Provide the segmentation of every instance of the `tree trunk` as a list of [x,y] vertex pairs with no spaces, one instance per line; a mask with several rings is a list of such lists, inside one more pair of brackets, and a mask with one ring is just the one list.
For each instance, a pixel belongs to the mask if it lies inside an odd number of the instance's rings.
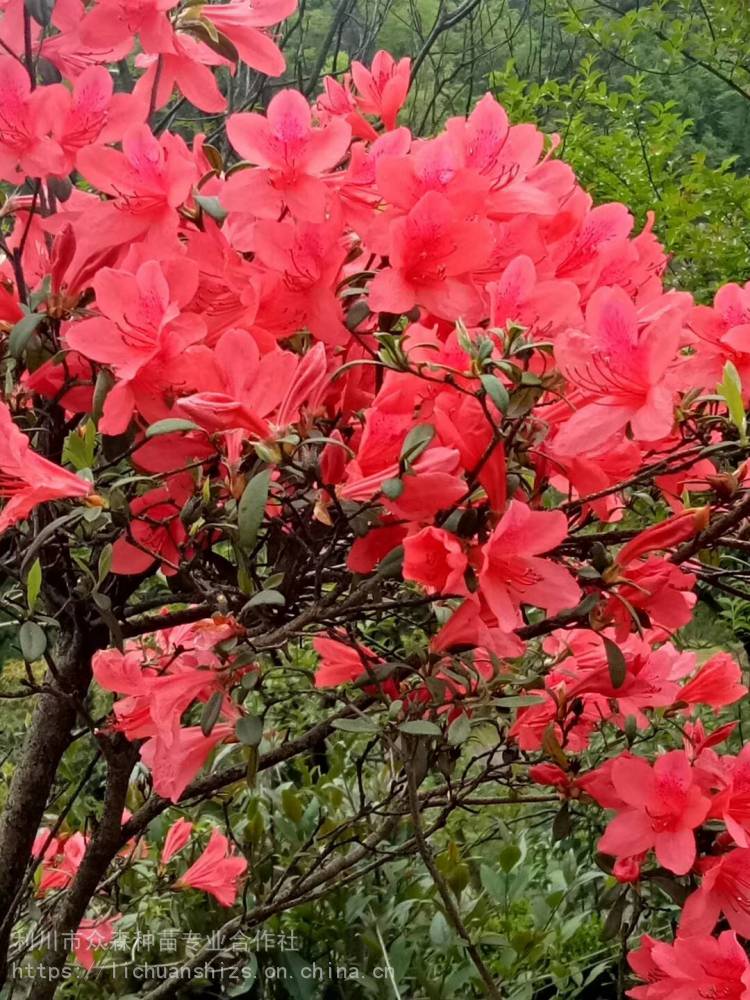
[[82,629],[75,627],[72,633],[62,638],[56,651],[56,668],[54,674],[48,672],[45,685],[48,690],[39,695],[18,763],[13,774],[5,806],[0,817],[0,960],[0,986],[5,982],[9,941],[17,907],[22,898],[24,882],[34,840],[41,822],[62,756],[69,745],[77,717],[77,705],[84,699],[91,677],[90,657],[105,638],[99,629]]

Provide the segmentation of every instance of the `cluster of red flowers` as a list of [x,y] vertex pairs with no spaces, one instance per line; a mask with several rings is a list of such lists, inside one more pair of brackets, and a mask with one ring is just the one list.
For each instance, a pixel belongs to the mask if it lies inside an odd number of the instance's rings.
[[[466,118],[451,118],[437,138],[418,139],[396,122],[408,90],[410,63],[378,52],[370,69],[356,63],[342,80],[329,79],[315,105],[293,89],[278,90],[265,111],[230,114],[226,134],[239,163],[226,162],[200,133],[190,143],[154,122],[176,90],[201,111],[226,108],[213,71],[242,62],[276,76],[284,61],[268,29],[292,13],[294,0],[179,5],[175,0],[57,0],[48,30],[31,23],[34,51],[64,82],[42,83],[27,72],[22,0],[8,0],[0,24],[0,177],[14,186],[0,213],[10,227],[0,271],[0,318],[18,379],[0,404],[0,531],[22,524],[39,504],[69,499],[106,506],[106,487],[37,453],[18,425],[40,405],[60,404],[73,425],[93,418],[101,436],[132,435],[128,459],[139,476],[159,482],[129,499],[128,523],[110,553],[113,574],[179,573],[217,542],[217,524],[189,528],[182,512],[203,489],[230,514],[247,486],[249,467],[260,460],[270,479],[264,517],[274,519],[296,487],[282,472],[287,456],[308,440],[316,464],[315,513],[324,526],[337,508],[368,512],[348,550],[348,571],[367,576],[402,548],[401,578],[440,609],[429,650],[436,678],[468,650],[477,680],[445,684],[445,701],[461,702],[492,678],[511,683],[537,611],[554,618],[579,610],[576,630],[551,628],[540,652],[547,665],[536,704],[518,710],[510,735],[524,751],[538,751],[550,737],[565,754],[583,751],[603,724],[646,726],[646,712],[676,713],[731,704],[747,693],[733,658],[721,653],[701,665],[669,640],[691,618],[696,578],[673,553],[712,523],[710,505],[744,488],[744,466],[728,473],[683,433],[699,395],[732,378],[741,405],[750,395],[750,286],[727,285],[708,308],[661,284],[667,257],[648,225],[638,234],[623,204],[595,205],[537,127],[510,124],[499,102],[487,94]],[[750,938],[749,755],[720,756],[712,749],[727,733],[706,734],[696,722],[684,748],[649,760],[625,752],[585,775],[542,764],[530,776],[615,811],[599,847],[616,858],[619,878],[636,881],[648,852],[675,875],[698,871],[702,885],[687,901],[675,946],[645,940],[631,964],[650,984],[631,993],[650,1000],[706,983],[733,997],[750,997],[748,962],[733,933]],[[225,651],[245,630],[229,616],[158,631],[93,658],[98,685],[117,694],[114,725],[140,747],[158,793],[176,802],[219,743],[232,743],[243,712],[231,694],[243,670]],[[637,534],[595,571],[569,543],[596,521],[605,532],[628,508],[625,485],[647,469],[663,470],[654,480],[673,516]],[[316,637],[319,687],[367,678],[382,658],[341,631]],[[216,832],[204,854],[177,884],[201,887],[229,906],[245,866]],[[42,892],[68,884],[86,842],[41,835]],[[393,677],[382,690],[425,707],[435,701],[435,688]],[[115,88],[109,68],[134,50],[141,73],[131,94]],[[209,728],[183,723],[189,708],[218,697],[218,712]],[[726,829],[697,856],[695,831],[720,821]],[[185,823],[172,829],[164,864],[191,833]],[[684,507],[685,492],[705,495],[704,507]],[[619,648],[623,676],[613,676],[610,647]],[[722,912],[733,931],[710,937]]]
[[[177,890],[194,889],[210,894],[225,908],[235,903],[240,886],[240,881],[247,869],[247,859],[238,855],[226,836],[217,827],[213,827],[203,850],[178,878],[169,883]],[[37,895],[41,898],[54,891],[66,888],[74,878],[84,856],[88,841],[80,831],[66,836],[57,834],[43,826],[37,834],[32,850],[41,874],[37,884]],[[73,938],[73,952],[78,962],[88,971],[94,967],[96,949],[112,943],[121,914],[115,913],[82,920]],[[167,830],[158,862],[159,873],[166,874],[169,864],[191,841],[194,824],[181,816]],[[121,853],[125,857],[149,858],[149,844],[139,841],[125,846]],[[122,818],[124,823],[131,817],[127,810]]]

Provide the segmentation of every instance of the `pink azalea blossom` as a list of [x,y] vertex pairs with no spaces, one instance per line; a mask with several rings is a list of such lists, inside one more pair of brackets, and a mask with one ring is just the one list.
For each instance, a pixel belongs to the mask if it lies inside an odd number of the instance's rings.
[[699,888],[689,896],[684,905],[680,920],[679,931],[682,936],[688,936],[711,933],[722,913],[732,929],[745,938],[750,938],[750,848],[741,846],[719,857],[705,859],[701,864],[703,875]]
[[189,869],[176,882],[177,888],[195,888],[213,895],[222,906],[229,907],[235,903],[239,886],[238,882],[249,866],[245,858],[236,856],[228,840],[218,829],[214,828],[204,851]]
[[165,839],[160,858],[161,863],[165,865],[179,852],[186,846],[190,839],[194,824],[181,816],[169,829]]
[[750,1000],[750,962],[736,935],[730,931],[725,931],[715,938],[707,934],[678,937],[672,944],[655,940],[650,935],[643,935],[638,949],[629,953],[628,962],[639,979],[646,981],[647,985],[637,986],[627,991],[627,995],[635,1000],[696,1000],[713,997],[725,1000]]
[[121,919],[121,915],[117,914],[111,917],[92,919],[85,918],[79,925],[73,940],[73,952],[77,961],[88,973],[95,967],[95,951],[110,944],[114,939],[116,923]]
[[312,127],[310,106],[302,94],[293,90],[283,90],[275,95],[269,105],[265,116],[255,113],[237,113],[228,118],[227,132],[230,141],[240,156],[260,169],[233,173],[222,196],[222,203],[230,210],[246,211],[249,204],[256,216],[263,218],[278,218],[284,205],[297,217],[312,222],[323,222],[327,192],[321,176],[341,160],[348,147],[351,135],[350,127],[342,119],[333,119],[323,127]]
[[60,467],[34,452],[28,439],[14,423],[8,407],[0,401],[0,497],[7,501],[0,514],[0,533],[17,523],[26,519],[36,506],[45,502],[64,499],[81,499],[93,496],[94,487],[91,483]]
[[611,777],[615,792],[621,798],[623,805],[608,826],[598,845],[601,852],[619,857],[627,857],[653,849],[660,864],[676,874],[683,875],[691,869],[696,859],[695,828],[701,825],[709,812],[710,802],[698,784],[684,751],[671,751],[659,757],[652,768],[647,761],[638,757],[618,758],[612,765]]
[[483,548],[479,580],[482,591],[501,628],[509,631],[521,625],[520,606],[524,604],[544,608],[550,615],[574,606],[580,601],[580,589],[572,576],[564,567],[540,555],[560,544],[567,534],[567,522],[562,512],[533,511],[521,502],[513,500]]
[[419,583],[430,593],[460,594],[466,592],[464,574],[468,566],[468,561],[460,543],[456,537],[442,529],[429,526],[404,540],[404,554],[403,575],[405,579]]
[[395,129],[397,115],[405,100],[409,88],[411,63],[410,58],[403,58],[397,61],[387,52],[380,51],[375,54],[369,69],[356,60],[352,62],[351,70],[352,80],[359,94],[358,101],[361,112],[379,116],[388,130]]

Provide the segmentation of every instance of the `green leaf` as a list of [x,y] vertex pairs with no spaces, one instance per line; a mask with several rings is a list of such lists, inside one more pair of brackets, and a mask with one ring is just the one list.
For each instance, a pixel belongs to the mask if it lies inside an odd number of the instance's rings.
[[566,801],[558,811],[553,822],[552,830],[553,840],[558,841],[563,839],[568,836],[572,827],[569,805]]
[[426,720],[415,720],[402,723],[398,726],[400,731],[409,735],[428,736],[442,736],[442,729],[434,723]]
[[525,415],[535,406],[543,392],[542,387],[532,386],[527,386],[515,390],[510,398],[506,415],[514,419]]
[[600,936],[603,941],[611,940],[617,936],[620,930],[621,925],[627,898],[627,890],[623,889],[611,908],[605,920]]
[[23,659],[27,662],[31,663],[37,661],[44,653],[47,647],[47,640],[45,632],[37,623],[30,621],[26,621],[21,626],[19,632],[19,638]]
[[283,594],[276,590],[262,590],[253,595],[244,605],[243,610],[264,605],[269,606],[283,606],[287,603]]
[[401,451],[400,459],[403,463],[413,461],[422,454],[429,445],[434,437],[435,433],[435,429],[433,425],[429,424],[418,424],[408,433],[404,441]]
[[345,319],[345,324],[348,330],[353,331],[371,314],[367,302],[363,300],[359,300],[352,305],[347,311]]
[[34,610],[41,589],[42,581],[42,570],[40,560],[37,558],[29,569],[26,579],[26,589],[27,605],[30,611]]
[[111,543],[107,543],[103,548],[100,553],[98,561],[98,566],[97,581],[100,585],[110,572],[113,556],[113,547]]
[[154,437],[177,432],[201,431],[203,429],[199,425],[190,420],[179,418],[168,418],[158,421],[149,426],[145,433],[145,438],[150,439]]
[[687,897],[690,893],[690,887],[681,883],[678,879],[669,877],[668,875],[653,875],[650,880],[651,884],[655,885],[663,891],[681,908],[684,906]]
[[95,589],[91,595],[92,600],[96,606],[102,621],[106,624],[109,629],[112,640],[116,647],[122,651],[124,644],[122,632],[119,621],[113,613],[111,609],[112,603],[110,598],[105,594]]
[[627,666],[625,658],[619,646],[607,637],[603,636],[603,640],[611,682],[615,689],[620,688],[624,682],[627,675]]
[[384,481],[381,488],[383,494],[389,499],[396,500],[400,497],[404,490],[404,482],[398,478],[389,478]]
[[457,746],[465,742],[471,736],[471,727],[469,718],[465,713],[461,713],[450,725],[447,734],[447,742],[453,746]]
[[375,574],[375,578],[383,579],[387,578],[400,577],[402,569],[404,554],[403,546],[398,546],[387,555],[379,564]]
[[66,437],[63,448],[63,462],[69,463],[78,471],[89,469],[93,466],[96,440],[96,429],[93,421],[88,420],[81,434],[81,428],[75,429]]
[[237,737],[242,744],[249,747],[256,747],[260,744],[263,734],[263,723],[261,718],[255,715],[248,715],[238,719],[235,729]]
[[403,663],[396,661],[374,664],[368,669],[366,673],[353,682],[355,688],[364,688],[370,686],[374,683],[381,683],[389,678],[398,670],[403,668]]
[[521,848],[516,843],[508,843],[501,849],[498,859],[502,870],[507,874],[514,868],[520,859],[522,854]]
[[371,720],[363,717],[351,718],[353,719],[345,718],[336,719],[331,723],[332,728],[346,732],[373,734],[379,731],[377,725]]
[[201,730],[204,736],[208,737],[211,733],[219,717],[221,710],[224,694],[220,691],[215,691],[205,705],[201,717],[200,724]]
[[746,415],[742,395],[742,384],[740,376],[735,366],[731,361],[727,361],[724,367],[722,380],[718,385],[717,390],[726,403],[730,418],[737,429],[742,440],[746,440]]
[[106,369],[101,369],[97,375],[94,390],[92,408],[92,416],[94,421],[97,425],[102,415],[105,401],[107,396],[113,387],[115,382],[113,375]]
[[55,0],[25,0],[24,7],[29,16],[42,28],[48,27],[50,23],[55,4]]
[[481,375],[481,383],[486,393],[500,412],[505,414],[510,404],[510,397],[508,391],[499,379],[495,375],[489,374]]
[[201,208],[204,213],[216,221],[221,222],[226,218],[228,214],[227,210],[223,207],[218,197],[214,196],[195,195],[194,198],[196,202]]
[[527,707],[533,705],[540,704],[544,699],[534,695],[515,695],[513,696],[504,696],[493,699],[493,704],[498,707],[513,708]]
[[264,469],[253,477],[246,486],[238,505],[238,519],[239,541],[240,547],[244,550],[251,550],[255,545],[258,533],[264,519],[265,509],[269,494],[271,473],[269,469]]
[[501,903],[505,903],[506,896],[505,887],[505,881],[497,870],[483,863],[480,867],[480,880],[483,887],[490,897],[496,902]]
[[304,811],[303,807],[297,794],[294,788],[287,787],[282,789],[281,795],[282,807],[286,815],[293,823],[297,824],[301,821]]
[[98,609],[105,612],[111,612],[112,603],[109,596],[99,591],[94,591],[91,596]]
[[430,925],[429,934],[431,942],[437,947],[445,947],[449,945],[453,938],[453,933],[444,916],[439,910],[435,914]]
[[17,322],[11,330],[8,340],[8,353],[15,358],[19,358],[23,353],[32,334],[45,318],[44,313],[29,313]]
[[570,767],[570,763],[558,739],[555,729],[555,724],[551,722],[547,726],[542,737],[542,748],[546,754],[558,764],[563,770],[567,771]]

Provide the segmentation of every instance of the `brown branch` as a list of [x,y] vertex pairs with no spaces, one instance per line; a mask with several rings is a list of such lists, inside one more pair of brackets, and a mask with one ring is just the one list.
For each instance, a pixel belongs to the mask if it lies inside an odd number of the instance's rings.
[[70,886],[63,895],[54,923],[52,939],[53,944],[40,962],[46,973],[45,977],[36,977],[29,995],[29,1000],[50,1000],[63,977],[50,974],[51,970],[61,970],[65,964],[68,952],[65,942],[67,937],[76,931],[96,890],[121,842],[121,819],[126,799],[130,775],[137,757],[137,749],[120,734],[101,738],[102,749],[107,759],[108,775],[102,819],[88,846],[80,866]]
[[671,557],[671,562],[678,564],[684,563],[699,551],[708,547],[718,540],[745,518],[750,516],[750,491],[748,491],[734,508],[710,522],[706,529],[687,542],[678,547]]
[[[198,951],[181,969],[192,969],[199,965],[205,964],[218,956],[218,944],[230,938],[243,926],[250,929],[263,923],[272,916],[307,901],[321,897],[342,883],[340,876],[357,865],[366,858],[370,858],[377,847],[398,825],[398,819],[393,817],[387,820],[347,854],[320,869],[313,875],[300,877],[288,891],[271,903],[258,906],[247,916],[239,915],[229,921],[213,935],[211,942]],[[162,1000],[174,994],[184,980],[178,976],[159,985],[145,996],[145,1000]],[[379,859],[380,865],[385,864],[387,859]],[[360,877],[357,871],[355,878]]]
[[61,650],[57,662],[58,678],[38,698],[19,761],[15,769],[0,820],[0,909],[5,921],[0,937],[0,984],[5,980],[7,952],[14,911],[24,881],[34,839],[40,825],[62,756],[70,744],[77,717],[76,699],[83,696],[90,681],[90,661],[93,650],[99,647],[100,630],[76,628],[65,649]]
[[[353,717],[370,704],[372,699],[364,698],[349,707],[345,708],[313,726],[302,735],[280,745],[259,758],[257,771],[264,771],[290,759],[317,745],[334,731],[334,720]],[[204,798],[231,784],[246,779],[247,767],[245,763],[202,777],[196,780],[186,788],[179,800],[179,804],[198,798]],[[119,847],[123,845],[134,836],[140,834],[151,821],[174,804],[169,800],[153,794],[122,828]]]
[[438,15],[429,33],[412,64],[411,71],[411,77],[413,81],[438,38],[471,14],[483,0],[467,0],[464,4],[459,7],[449,16]]
[[408,795],[417,849],[425,865],[442,900],[446,914],[452,926],[465,945],[468,953],[485,987],[486,995],[494,1000],[501,1000],[501,995],[489,970],[485,964],[477,947],[473,942],[464,924],[450,889],[444,877],[436,865],[431,848],[424,835],[415,773],[413,767],[408,767]]

